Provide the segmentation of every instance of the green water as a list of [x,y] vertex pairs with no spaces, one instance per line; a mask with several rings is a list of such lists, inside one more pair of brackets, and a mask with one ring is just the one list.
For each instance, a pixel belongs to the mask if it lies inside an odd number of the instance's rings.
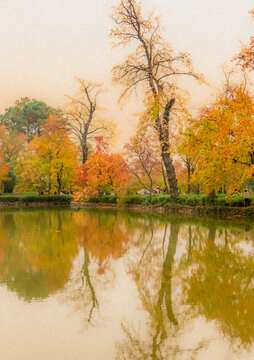
[[178,216],[142,214],[121,211],[50,209],[0,210],[0,359],[7,360],[154,360],[189,359],[206,360],[254,360],[254,221],[241,219],[207,219]]

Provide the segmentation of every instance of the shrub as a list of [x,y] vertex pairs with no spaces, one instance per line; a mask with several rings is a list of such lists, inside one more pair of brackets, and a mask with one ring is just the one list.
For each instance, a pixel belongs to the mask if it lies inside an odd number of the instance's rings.
[[87,202],[92,203],[116,203],[117,201],[117,196],[115,195],[100,195],[102,196],[98,196],[89,198]]
[[153,196],[147,195],[127,195],[123,197],[118,199],[118,204],[121,205],[129,205],[133,204],[140,205],[144,205],[157,204],[162,205],[167,203],[171,201],[169,195],[151,195]]
[[43,196],[35,195],[29,195],[25,196],[20,195],[16,196],[0,196],[0,202],[19,202],[32,203],[39,202],[37,203],[47,202],[61,204],[69,204],[73,199],[71,196],[67,195],[41,195]]
[[243,207],[245,206],[244,197],[240,195],[236,194],[234,194],[229,200],[229,206],[234,207]]
[[179,196],[176,201],[176,203],[183,205],[196,206],[202,206],[207,205],[208,201],[208,197],[207,195],[195,194],[188,194],[186,195],[179,195]]
[[224,194],[217,194],[214,200],[214,205],[219,206],[227,206],[228,204],[228,200],[227,202],[226,195]]

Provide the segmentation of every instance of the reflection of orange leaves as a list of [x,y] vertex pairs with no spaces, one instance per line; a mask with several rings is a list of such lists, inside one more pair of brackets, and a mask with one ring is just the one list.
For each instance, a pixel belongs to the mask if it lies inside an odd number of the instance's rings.
[[80,244],[85,247],[86,251],[90,254],[91,257],[97,260],[99,268],[97,273],[103,274],[105,270],[109,265],[110,259],[119,259],[126,252],[129,239],[128,231],[125,227],[123,220],[117,214],[105,214],[101,213],[93,214],[76,212],[74,215],[78,233],[78,239]]
[[9,238],[8,234],[5,228],[4,227],[3,225],[2,227],[0,222],[1,231],[0,236],[0,264],[2,260],[5,252],[5,249],[8,245],[10,241]]

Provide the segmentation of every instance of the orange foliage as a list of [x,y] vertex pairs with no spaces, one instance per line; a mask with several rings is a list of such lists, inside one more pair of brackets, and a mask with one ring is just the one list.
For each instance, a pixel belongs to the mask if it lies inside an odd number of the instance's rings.
[[86,162],[80,169],[79,176],[79,183],[86,186],[85,190],[89,196],[98,195],[105,191],[111,191],[118,192],[124,184],[128,178],[127,165],[126,163],[120,154],[109,154],[99,151],[98,151],[90,155],[90,156]]
[[186,168],[181,161],[177,160],[175,162],[174,160],[174,165],[178,182],[178,183],[182,184],[186,183],[187,176],[187,172]]
[[[254,37],[250,37],[250,42],[248,46],[243,46],[240,53],[233,59],[237,61],[237,62],[242,68],[244,70],[250,70],[248,71],[254,70]],[[254,19],[254,10],[253,10],[249,12]]]
[[3,159],[1,151],[0,152],[0,193],[1,191],[1,185],[3,181],[8,179],[7,176],[9,171],[9,167],[8,166],[3,164]]
[[1,149],[3,157],[6,163],[11,164],[15,166],[17,158],[20,152],[25,149],[26,145],[26,140],[27,140],[25,135],[21,133],[10,133],[9,135],[5,128],[6,127],[2,125],[1,127],[0,125],[0,137]]
[[254,113],[254,102],[251,96],[240,88],[234,89],[230,98],[223,95],[209,108],[203,108],[199,121],[193,122],[192,127],[186,135],[186,150],[191,159],[195,157],[196,168],[192,179],[202,184],[207,192],[217,190],[221,187],[225,187],[229,193],[233,193],[236,189],[238,192],[245,179],[253,177],[254,171],[254,123],[253,119]]
[[46,123],[44,124],[42,136],[36,135],[33,140],[29,143],[29,152],[24,155],[19,161],[17,169],[21,184],[20,187],[28,185],[32,188],[49,191],[56,190],[60,193],[62,189],[68,189],[73,185],[76,180],[78,162],[76,149],[69,139],[67,130],[61,120],[54,115],[50,115]]

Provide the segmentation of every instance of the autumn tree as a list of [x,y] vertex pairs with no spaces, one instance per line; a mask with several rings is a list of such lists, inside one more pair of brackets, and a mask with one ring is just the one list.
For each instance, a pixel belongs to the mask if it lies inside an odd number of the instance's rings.
[[3,158],[0,150],[0,193],[2,193],[3,189],[3,181],[7,180],[7,176],[9,171],[9,167],[3,163]]
[[204,188],[207,193],[224,188],[231,194],[236,190],[239,191],[245,179],[253,177],[254,173],[254,124],[253,120],[254,112],[254,102],[252,97],[247,91],[240,87],[236,88],[232,88],[228,93],[223,92],[211,107],[203,108],[198,119],[193,122],[192,126],[186,134],[186,148],[191,158],[195,157],[196,168],[195,168],[192,180],[201,182]]
[[43,123],[45,123],[49,116],[49,114],[57,113],[57,110],[47,105],[43,102],[35,99],[30,99],[26,97],[16,101],[14,106],[7,108],[4,114],[0,115],[0,125],[4,125],[6,129],[9,133],[13,132],[18,133],[22,133],[26,135],[30,142],[36,134],[40,135],[42,129]]
[[6,130],[4,125],[3,125],[1,126],[0,127],[0,148],[2,152],[2,155],[6,164],[10,165],[15,166],[17,159],[18,156],[21,151],[25,149],[26,145],[27,139],[25,135],[21,133],[13,133],[15,132],[10,133]]
[[71,142],[68,136],[68,133],[62,121],[54,115],[50,115],[48,120],[43,127],[43,132],[41,136],[36,135],[34,139],[30,142],[28,152],[26,152],[21,156],[17,165],[17,171],[20,182],[19,187],[37,189],[38,191],[43,190],[50,192],[57,191],[59,195],[63,188],[70,188],[74,183],[76,179],[76,169],[78,165],[77,154],[75,147]]
[[64,115],[67,127],[74,139],[79,145],[81,153],[81,160],[83,164],[88,160],[89,150],[88,142],[94,140],[95,137],[100,135],[109,136],[112,132],[112,127],[110,123],[105,120],[101,120],[98,115],[99,111],[103,109],[98,104],[98,97],[104,91],[101,84],[87,82],[83,79],[77,78],[79,85],[79,93],[76,97],[67,96],[70,100],[64,110]]
[[97,145],[96,151],[91,154],[86,162],[80,167],[79,182],[81,185],[85,185],[85,189],[86,193],[90,196],[95,195],[99,195],[103,192],[108,191],[112,191],[117,192],[121,189],[128,178],[127,164],[123,158],[120,154],[111,154],[104,150],[101,146],[101,142],[99,142],[99,145]]
[[146,18],[143,17],[141,11],[141,5],[134,0],[121,0],[119,5],[113,8],[113,19],[116,25],[115,29],[111,30],[111,36],[117,40],[116,45],[129,45],[136,44],[136,50],[131,54],[127,58],[122,64],[116,65],[113,69],[113,81],[123,86],[123,90],[120,99],[127,95],[133,90],[137,89],[139,85],[143,85],[147,98],[151,98],[152,108],[150,115],[150,124],[155,130],[159,139],[162,159],[165,167],[170,189],[170,194],[173,199],[178,196],[178,189],[175,171],[172,160],[170,138],[170,114],[174,104],[177,99],[177,87],[175,83],[177,77],[181,75],[190,76],[196,79],[201,79],[201,77],[193,72],[191,61],[188,54],[182,52],[175,55],[170,45],[163,39],[161,35],[159,18],[151,14]]
[[144,135],[133,137],[125,144],[124,149],[125,149],[124,156],[128,164],[128,169],[130,174],[134,176],[142,187],[152,192],[154,182],[154,178],[156,175],[160,175],[163,168],[160,155],[156,146],[148,136]]
[[[187,128],[183,129],[178,139],[178,144],[177,149],[179,157],[180,155],[181,160],[185,167],[187,172],[187,193],[190,194],[191,192],[191,178],[193,174],[196,167],[196,161],[195,163],[196,155],[194,150],[193,152],[193,148],[195,140],[193,137],[189,136],[189,129],[193,126],[193,122],[196,121],[192,118],[187,119]],[[197,188],[199,188],[199,184],[197,184]]]
[[[253,35],[250,39],[250,41],[249,45],[242,45],[242,47],[241,52],[232,60],[234,60],[238,63],[237,64],[241,66],[243,70],[253,71],[254,69],[254,39]],[[251,15],[253,19],[254,17],[254,10],[253,10],[249,12]]]
[[3,185],[5,192],[12,192],[14,188],[16,182],[15,169],[18,157],[21,152],[25,150],[27,143],[27,139],[25,135],[21,133],[9,132],[6,129],[4,125],[0,125],[0,151],[2,152],[2,156],[5,164],[9,166],[8,180],[4,181]]

